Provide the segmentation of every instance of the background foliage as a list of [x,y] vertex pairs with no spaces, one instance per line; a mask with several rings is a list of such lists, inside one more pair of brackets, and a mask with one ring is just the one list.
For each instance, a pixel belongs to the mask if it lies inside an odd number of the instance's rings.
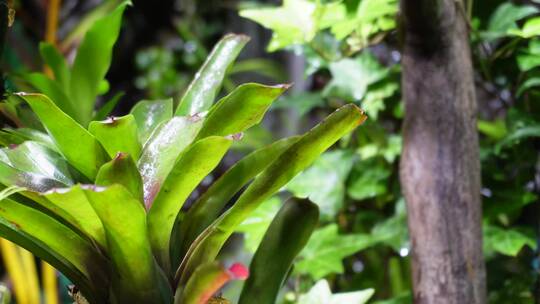
[[[263,127],[251,129],[213,174],[217,177],[240,156],[261,147],[273,139],[302,132],[340,106],[349,103],[360,105],[370,117],[361,130],[342,140],[311,167],[288,184],[281,193],[268,200],[248,219],[238,227],[236,239],[227,246],[226,258],[250,260],[266,228],[284,200],[290,196],[307,197],[320,206],[320,225],[302,252],[281,297],[283,303],[314,303],[312,298],[323,299],[321,303],[340,303],[346,295],[361,304],[364,294],[347,292],[374,288],[373,303],[409,303],[410,285],[406,212],[398,181],[398,166],[402,140],[400,131],[403,113],[400,91],[400,38],[397,0],[284,0],[280,1],[162,1],[151,9],[142,1],[135,1],[120,32],[120,39],[112,54],[113,61],[105,84],[101,86],[99,104],[110,104],[114,114],[125,114],[139,99],[156,99],[181,95],[196,69],[204,61],[211,47],[224,32],[237,31],[253,36],[252,44],[227,74],[222,95],[232,90],[234,84],[248,77],[278,82],[295,82],[295,88],[274,105]],[[537,99],[540,95],[540,7],[537,1],[498,1],[474,1],[465,11],[469,15],[479,113],[478,131],[481,135],[484,224],[484,242],[490,303],[534,303],[540,301],[539,215],[540,169],[539,155],[540,119]],[[43,18],[40,1],[15,2],[17,14],[4,64],[14,76],[41,70],[38,43],[42,36],[40,22]],[[100,1],[89,1],[85,4],[66,1],[62,11],[60,36],[65,45],[76,38],[79,21],[99,8]],[[19,89],[28,88],[28,83],[9,77],[11,87]],[[224,294],[234,299],[240,290],[232,283]],[[69,60],[72,50],[67,46],[63,53]],[[2,109],[10,126],[9,109]]]

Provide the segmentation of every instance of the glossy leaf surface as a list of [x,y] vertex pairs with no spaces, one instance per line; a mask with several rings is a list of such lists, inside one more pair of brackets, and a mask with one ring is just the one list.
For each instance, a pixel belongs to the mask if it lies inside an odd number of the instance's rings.
[[197,117],[175,117],[170,120],[159,127],[145,145],[138,163],[138,167],[143,180],[145,206],[149,209],[153,202],[167,176],[173,167],[181,153],[192,143],[196,136],[202,125],[201,119]]
[[129,191],[120,185],[114,185],[107,187],[90,186],[84,190],[92,206],[101,220],[105,229],[108,250],[113,266],[112,287],[115,292],[115,296],[119,303],[161,303],[157,277],[157,271],[151,251],[146,231],[146,214],[144,208],[137,199],[133,197]]
[[250,266],[250,276],[244,286],[240,297],[239,304],[245,304],[252,303],[253,299],[257,299],[257,303],[264,304],[274,304],[280,289],[283,284],[295,257],[306,244],[318,222],[319,214],[317,205],[305,200],[290,200],[284,204],[270,225],[260,245],[255,254]]
[[198,72],[182,97],[175,113],[176,116],[180,116],[193,115],[207,111],[212,105],[219,91],[227,69],[236,58],[249,39],[247,36],[239,35],[227,35],[216,45],[211,53],[206,60],[204,64]]
[[230,94],[222,99],[211,108],[206,118],[203,126],[197,138],[202,138],[213,135],[217,135],[224,136],[241,132],[260,122],[266,112],[272,103],[274,101],[289,88],[289,85],[267,86],[254,83],[241,85]]
[[181,281],[185,281],[197,266],[207,261],[214,259],[227,239],[241,222],[266,199],[276,192],[301,171],[313,163],[316,158],[343,136],[353,130],[367,118],[360,109],[350,104],[339,109],[318,125],[304,135],[275,161],[259,176],[255,180],[238,199],[235,205],[213,223],[198,239],[191,247],[180,268],[183,273]]
[[119,153],[127,153],[136,159],[139,157],[141,150],[141,146],[139,142],[136,123],[133,115],[128,115],[121,117],[111,117],[103,121],[94,121],[90,123],[89,130],[101,144],[112,159]]
[[233,140],[223,137],[213,136],[201,140],[192,145],[189,149],[185,151],[167,177],[148,214],[148,228],[153,249],[158,260],[166,271],[170,271],[170,258],[169,254],[170,240],[175,221],[185,201],[198,184],[217,166],[231,145]]
[[72,165],[87,177],[91,179],[95,177],[100,166],[105,162],[106,156],[101,146],[94,136],[85,129],[74,120],[63,112],[48,98],[44,95],[38,94],[26,94],[22,93],[21,97],[25,99],[30,105],[32,109],[46,128],[61,152],[68,161]]
[[138,128],[139,141],[143,146],[154,130],[162,123],[171,119],[173,115],[173,99],[164,99],[162,100],[144,100],[139,102],[132,108],[131,113],[134,117]]
[[291,145],[299,139],[299,137],[293,137],[284,139],[262,148],[246,156],[232,167],[217,180],[212,185],[194,204],[187,213],[177,233],[173,235],[171,241],[173,245],[171,246],[173,263],[180,263],[180,258],[185,254],[196,237],[202,232],[218,217],[225,206],[240,189],[268,166]]

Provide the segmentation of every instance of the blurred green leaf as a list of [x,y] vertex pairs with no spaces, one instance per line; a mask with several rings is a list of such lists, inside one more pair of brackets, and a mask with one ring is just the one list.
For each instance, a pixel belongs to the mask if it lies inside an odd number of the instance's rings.
[[331,81],[326,87],[323,94],[328,97],[334,97],[341,98],[347,101],[360,101],[365,97],[368,86],[382,79],[388,75],[388,70],[382,67],[371,53],[367,52],[363,52],[355,58],[347,58],[334,62],[330,63],[329,68],[333,77]]
[[519,36],[522,38],[531,38],[540,35],[540,17],[536,17],[527,20],[521,29],[510,29],[508,32],[509,34]]
[[72,68],[69,95],[71,101],[77,105],[76,119],[84,126],[88,126],[87,125],[93,117],[93,113],[100,85],[106,74],[111,63],[113,48],[120,32],[122,16],[125,9],[129,2],[125,2],[118,6],[114,11],[98,20],[90,27],[80,45]]
[[339,234],[337,224],[331,224],[315,231],[312,237],[300,254],[300,260],[296,265],[295,272],[309,274],[314,279],[319,279],[333,273],[341,274],[344,270],[342,260],[347,257],[371,246],[375,244],[378,240],[367,234]]
[[490,226],[484,227],[484,243],[488,250],[493,250],[499,253],[510,256],[516,256],[523,247],[527,245],[534,249],[536,247],[536,243],[535,239],[524,234],[515,229],[504,229],[494,226]]
[[246,219],[237,227],[236,231],[243,233],[245,242],[244,246],[249,252],[255,253],[268,227],[280,209],[281,205],[281,200],[277,197],[272,197],[262,204]]
[[273,35],[268,47],[268,51],[272,52],[294,44],[302,44],[311,41],[314,37],[317,30],[317,26],[315,20],[315,16],[317,9],[317,4],[311,1],[305,0],[284,0],[282,7],[273,7],[249,9],[239,11],[240,16],[250,19],[273,31]]
[[349,196],[356,200],[361,200],[375,197],[384,193],[387,191],[387,178],[390,176],[391,172],[386,165],[371,160],[367,161],[362,161],[357,163],[352,172],[347,188],[347,192]]
[[531,126],[526,126],[518,129],[512,132],[508,132],[510,133],[494,147],[497,154],[504,148],[515,144],[521,141],[531,137],[540,137],[540,125],[529,125]]
[[308,198],[319,206],[322,218],[326,220],[333,218],[343,206],[343,202],[345,197],[345,182],[353,165],[355,158],[354,152],[348,150],[337,150],[325,153],[318,158],[312,166],[297,176],[287,184],[286,188],[296,196],[302,198]]
[[493,40],[507,36],[509,31],[517,29],[517,25],[516,22],[522,19],[538,12],[537,8],[531,5],[519,6],[508,2],[506,2],[501,4],[491,16],[485,32],[482,32],[482,38],[489,40]]
[[345,304],[343,303],[352,304],[365,304],[371,298],[374,293],[374,289],[366,289],[361,291],[342,293],[333,294],[327,281],[325,280],[320,280],[311,288],[307,294],[301,295],[297,304]]
[[44,61],[54,74],[54,78],[59,85],[60,85],[64,92],[68,92],[69,88],[71,73],[65,60],[62,54],[57,50],[55,46],[49,43],[43,42],[39,44],[40,53]]

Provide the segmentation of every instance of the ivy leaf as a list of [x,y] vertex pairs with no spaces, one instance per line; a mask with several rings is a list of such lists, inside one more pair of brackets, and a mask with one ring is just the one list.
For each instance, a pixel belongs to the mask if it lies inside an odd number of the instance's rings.
[[371,246],[376,243],[379,239],[367,234],[353,234],[343,235],[339,234],[337,224],[332,224],[315,231],[307,245],[300,254],[301,260],[296,264],[295,271],[299,273],[306,273],[310,275],[315,279],[319,279],[329,274],[336,273],[343,273],[344,269],[342,259]]
[[352,167],[355,158],[353,151],[343,150],[335,150],[337,151],[328,152],[322,155],[314,164],[314,165],[293,179],[286,187],[290,191],[296,196],[302,198],[308,198],[319,206],[322,217],[330,218],[334,217],[342,206],[345,194],[345,181]]
[[311,41],[315,36],[317,29],[314,17],[317,7],[316,3],[306,0],[284,0],[282,7],[249,9],[240,11],[240,16],[250,19],[273,31],[273,35],[268,47],[269,52],[275,51],[294,44],[301,44]]
[[489,40],[500,38],[507,36],[510,30],[516,30],[517,28],[516,22],[519,20],[536,13],[538,9],[532,6],[520,6],[510,3],[504,3],[498,7],[490,18],[486,31],[482,33],[482,38]]
[[374,293],[374,289],[367,289],[360,291],[350,292],[344,293],[332,294],[329,284],[326,280],[320,280],[313,286],[307,294],[301,295],[297,304],[339,304],[343,303],[354,304],[362,304],[366,303],[371,298]]
[[508,31],[509,34],[519,36],[526,39],[534,37],[540,35],[540,17],[536,17],[530,19],[525,22],[522,29],[512,29]]
[[531,40],[527,49],[522,53],[517,56],[517,62],[521,72],[525,72],[529,71],[536,67],[540,66],[540,40]]
[[516,256],[524,246],[528,245],[532,248],[536,248],[536,241],[531,237],[515,229],[507,229],[507,230],[494,226],[484,227],[484,243],[486,248],[485,252],[493,251],[510,256]]
[[361,101],[365,96],[369,85],[373,84],[388,75],[388,69],[383,68],[372,54],[368,52],[361,52],[363,53],[355,58],[346,58],[332,63],[328,66],[333,77],[331,82],[328,84],[323,93],[327,97],[335,97],[350,101]]
[[387,192],[387,180],[391,173],[389,169],[385,166],[381,165],[374,160],[367,160],[358,163],[355,167],[351,176],[349,184],[347,188],[347,192],[349,196],[356,200],[361,200],[378,196]]
[[346,17],[346,10],[344,5],[340,3],[333,3],[323,4],[319,1],[299,0],[284,0],[282,6],[241,10],[239,14],[243,17],[252,20],[273,31],[272,39],[267,48],[269,53],[292,45],[299,45],[310,42],[314,39],[318,31],[322,30],[331,26],[336,22]]
[[245,240],[245,248],[250,252],[254,253],[257,249],[267,229],[280,208],[281,204],[281,201],[277,196],[269,199],[260,206],[245,220],[240,224],[236,230],[238,232],[243,232]]

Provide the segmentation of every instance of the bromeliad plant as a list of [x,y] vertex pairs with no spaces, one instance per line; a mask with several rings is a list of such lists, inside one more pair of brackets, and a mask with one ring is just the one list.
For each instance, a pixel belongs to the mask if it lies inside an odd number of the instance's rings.
[[[69,99],[60,102],[43,94],[19,93],[9,97],[27,103],[46,131],[9,130],[1,134],[2,143],[9,146],[0,150],[0,182],[4,187],[0,203],[0,235],[29,250],[64,273],[80,291],[74,298],[85,298],[91,303],[165,303],[204,304],[230,279],[247,279],[238,303],[273,303],[295,257],[306,243],[318,221],[318,208],[310,202],[294,200],[285,203],[272,222],[255,255],[249,270],[237,263],[225,269],[218,261],[219,252],[239,224],[254,210],[310,164],[323,152],[365,120],[363,112],[353,105],[344,106],[304,135],[283,139],[253,152],[238,162],[212,184],[187,212],[181,210],[185,202],[198,185],[219,163],[235,140],[240,140],[242,132],[259,122],[274,100],[287,89],[288,85],[267,86],[254,83],[243,84],[214,104],[226,71],[248,40],[244,35],[228,35],[218,43],[176,107],[171,100],[144,101],[137,104],[129,115],[98,121],[88,121],[92,114],[85,109],[83,116],[70,113],[65,106],[80,101]],[[57,80],[70,71],[61,60],[49,62]],[[96,77],[87,87],[94,88],[91,95],[95,97],[100,78]],[[76,85],[70,85],[69,97],[81,96]],[[124,5],[111,15],[120,20]],[[223,210],[234,197],[238,197],[227,211]]]

